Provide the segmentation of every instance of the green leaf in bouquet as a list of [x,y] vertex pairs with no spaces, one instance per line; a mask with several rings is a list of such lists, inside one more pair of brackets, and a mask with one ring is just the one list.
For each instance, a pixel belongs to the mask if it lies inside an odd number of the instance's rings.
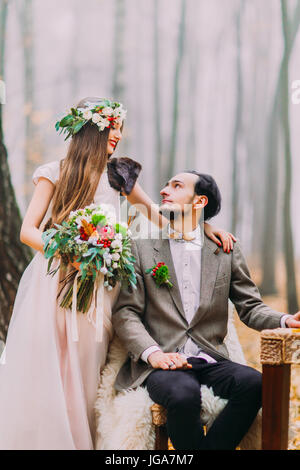
[[131,264],[126,264],[125,266],[126,270],[127,270],[133,273],[135,272],[134,266]]
[[84,280],[85,279],[87,275],[86,265],[83,261],[80,265],[80,268],[82,276],[82,280]]
[[[115,227],[117,233],[121,233],[124,238],[127,237],[127,229],[119,223],[117,223],[116,222]],[[123,240],[123,244],[124,246],[124,242]]]
[[52,244],[48,247],[47,254],[47,258],[49,257],[53,257],[55,253],[56,252],[58,247],[58,243],[55,241],[52,242],[54,243],[50,243]]
[[81,256],[85,257],[93,255],[96,256],[97,254],[97,248],[95,247],[91,247],[93,248],[89,248],[87,252],[86,252]]
[[[46,231],[42,234],[42,239],[44,243],[43,249],[45,253],[46,251],[50,241],[56,233],[57,231],[57,230],[53,228]],[[48,255],[47,257],[49,257]]]
[[51,268],[52,263],[54,259],[54,257],[51,257],[48,262],[47,271],[47,273],[49,273]]
[[101,214],[93,214],[92,218],[92,222],[96,227],[99,223],[101,225],[105,225],[106,221],[106,216]]

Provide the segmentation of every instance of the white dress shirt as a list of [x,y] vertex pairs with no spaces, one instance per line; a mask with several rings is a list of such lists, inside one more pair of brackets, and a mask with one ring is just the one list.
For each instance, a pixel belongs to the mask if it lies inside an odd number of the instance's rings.
[[[199,306],[200,296],[201,274],[201,257],[203,241],[202,241],[200,224],[194,231],[188,233],[194,235],[195,239],[188,241],[182,239],[169,239],[171,253],[173,261],[184,310],[187,321],[190,324]],[[202,351],[196,343],[189,337],[182,349],[177,352],[186,357],[199,357],[213,364],[216,360]],[[148,356],[153,352],[161,349],[156,346],[151,346],[142,353],[141,359],[148,363]],[[281,327],[286,327],[285,320],[289,315],[284,315],[281,319]],[[175,231],[169,225],[168,229],[170,234]]]

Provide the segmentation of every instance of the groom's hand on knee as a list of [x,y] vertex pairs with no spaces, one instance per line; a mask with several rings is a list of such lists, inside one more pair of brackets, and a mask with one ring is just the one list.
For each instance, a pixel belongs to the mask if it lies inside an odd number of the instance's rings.
[[166,370],[187,369],[191,369],[192,365],[187,362],[186,358],[177,353],[164,353],[161,351],[155,351],[148,356],[148,361],[153,368],[161,369]]

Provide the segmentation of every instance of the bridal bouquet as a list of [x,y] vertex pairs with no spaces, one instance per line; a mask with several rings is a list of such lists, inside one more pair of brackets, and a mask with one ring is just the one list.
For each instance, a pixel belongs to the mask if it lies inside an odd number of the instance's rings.
[[[130,231],[126,224],[116,223],[113,214],[111,214],[107,205],[98,205],[92,204],[82,209],[71,212],[68,219],[60,224],[54,224],[55,228],[48,229],[42,236],[44,243],[44,254],[48,262],[47,273],[53,276],[59,269],[75,261],[81,264],[79,272],[73,271],[64,279],[65,285],[70,281],[74,281],[65,293],[60,304],[62,308],[72,308],[72,302],[75,301],[77,310],[84,313],[89,310],[93,296],[96,279],[101,272],[104,287],[111,291],[119,280],[122,287],[129,286],[136,288],[136,277],[133,263],[136,261],[131,252]],[[61,258],[61,263],[54,269],[50,270],[53,261],[57,256]],[[77,292],[77,299],[75,295],[74,287]]]

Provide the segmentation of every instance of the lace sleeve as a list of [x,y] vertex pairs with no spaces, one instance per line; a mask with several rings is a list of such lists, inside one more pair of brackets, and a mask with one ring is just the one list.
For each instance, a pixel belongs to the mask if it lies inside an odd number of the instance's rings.
[[142,168],[141,164],[127,157],[121,157],[119,158],[111,158],[108,162],[107,166],[109,183],[115,189],[128,195],[130,194]]

